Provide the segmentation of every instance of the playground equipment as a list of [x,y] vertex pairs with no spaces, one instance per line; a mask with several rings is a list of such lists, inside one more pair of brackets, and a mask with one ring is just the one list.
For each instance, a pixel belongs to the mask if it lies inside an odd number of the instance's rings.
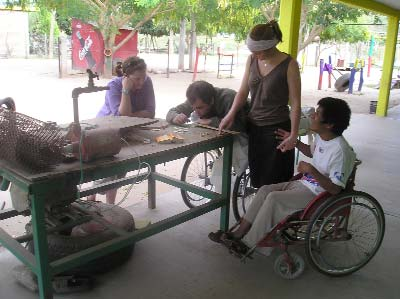
[[[356,59],[356,61],[349,67],[342,67],[338,66],[336,67],[332,65],[331,56],[329,56],[329,62],[324,64],[324,59],[320,59],[320,70],[318,86],[318,90],[322,89],[323,74],[325,71],[328,72],[328,88],[331,88],[331,77],[333,76],[336,81],[335,83],[335,87],[337,91],[342,92],[348,88],[348,93],[351,94],[353,93],[353,87],[355,79],[356,71],[360,73],[359,80],[358,90],[360,93],[364,81],[363,76],[364,60],[360,59]],[[336,78],[332,71],[336,70],[340,75],[340,77]],[[351,72],[348,74],[343,74],[343,72]]]
[[370,73],[372,62],[372,58],[373,50],[375,43],[375,41],[374,36],[371,36],[370,45],[368,53],[368,62],[367,73],[367,77],[370,77]]
[[[220,47],[217,48],[218,62],[218,67],[217,78],[222,78],[221,72],[230,72],[229,77],[230,78],[232,77],[234,54],[230,54],[222,53]],[[223,68],[226,66],[228,66],[228,68]]]

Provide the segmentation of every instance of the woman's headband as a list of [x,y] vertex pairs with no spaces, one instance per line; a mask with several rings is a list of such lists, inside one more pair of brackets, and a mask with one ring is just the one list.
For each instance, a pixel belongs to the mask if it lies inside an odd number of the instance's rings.
[[275,46],[279,43],[279,40],[275,39],[269,40],[260,40],[258,41],[254,40],[248,35],[246,40],[246,44],[248,48],[251,52],[255,52],[267,50]]

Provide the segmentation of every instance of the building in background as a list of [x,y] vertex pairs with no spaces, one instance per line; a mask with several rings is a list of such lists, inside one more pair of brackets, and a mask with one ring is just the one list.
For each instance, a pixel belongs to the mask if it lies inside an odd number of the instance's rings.
[[11,10],[1,10],[2,4],[0,0],[0,57],[4,58],[15,57],[19,57],[28,58],[29,52],[29,23],[28,12],[19,11]]

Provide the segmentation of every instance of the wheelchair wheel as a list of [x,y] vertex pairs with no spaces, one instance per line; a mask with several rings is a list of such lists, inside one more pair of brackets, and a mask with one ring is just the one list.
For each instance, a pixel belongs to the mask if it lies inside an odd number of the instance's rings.
[[285,279],[295,279],[301,275],[304,271],[305,267],[305,263],[304,260],[299,254],[292,252],[293,253],[288,253],[288,257],[286,254],[282,254],[275,260],[274,267],[274,271],[280,276]]
[[[189,157],[185,162],[182,171],[181,176],[181,180],[186,182],[209,190],[213,190],[213,186],[210,180],[212,170],[215,160],[218,156],[218,152],[212,151],[202,153]],[[210,199],[201,196],[185,190],[181,189],[181,193],[184,203],[190,208],[192,208],[208,202]]]
[[248,167],[245,172],[244,172],[236,178],[232,194],[232,206],[234,217],[238,221],[242,218],[255,195],[257,189],[251,187],[250,178],[250,173]]
[[368,263],[376,253],[380,246],[385,233],[385,220],[383,211],[377,200],[370,195],[366,193],[358,191],[352,191],[332,197],[319,207],[313,215],[308,226],[306,236],[306,252],[307,258],[312,266],[320,272],[330,276],[341,276],[348,275],[358,270]]

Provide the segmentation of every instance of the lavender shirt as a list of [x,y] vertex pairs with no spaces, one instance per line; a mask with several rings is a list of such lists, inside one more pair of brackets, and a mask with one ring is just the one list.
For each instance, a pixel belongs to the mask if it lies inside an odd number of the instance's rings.
[[[141,89],[131,92],[130,96],[132,108],[132,112],[144,110],[148,111],[154,114],[155,112],[155,98],[153,86],[151,78],[147,76]],[[98,113],[96,117],[108,116],[110,115],[119,116],[119,108],[121,100],[122,90],[122,81],[123,77],[116,77],[108,83],[110,89],[106,91],[105,101],[104,105]]]

